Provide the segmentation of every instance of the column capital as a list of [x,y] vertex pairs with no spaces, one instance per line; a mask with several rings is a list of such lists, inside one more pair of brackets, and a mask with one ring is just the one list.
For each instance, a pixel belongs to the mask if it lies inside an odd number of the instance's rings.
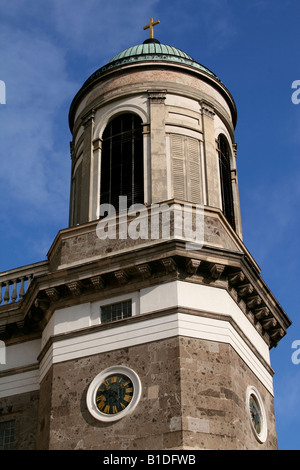
[[166,97],[167,90],[148,90],[148,95],[150,103],[159,104],[164,104]]
[[94,123],[94,109],[92,109],[82,117],[82,123],[84,127],[85,128],[89,126],[90,124]]
[[102,148],[102,139],[98,138],[94,140],[93,143],[93,150],[96,151],[101,150]]
[[202,101],[200,102],[202,113],[203,114],[213,119],[215,115],[215,112],[213,106],[212,106],[208,103],[204,101]]

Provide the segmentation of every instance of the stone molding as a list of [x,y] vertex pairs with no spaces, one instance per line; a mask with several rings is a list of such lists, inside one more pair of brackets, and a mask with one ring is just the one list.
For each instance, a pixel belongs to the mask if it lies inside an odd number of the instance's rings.
[[[38,357],[40,363],[41,381],[53,363],[63,362],[67,360],[102,353],[177,336],[183,336],[219,342],[229,343],[253,371],[269,391],[273,394],[272,379],[274,371],[254,347],[232,317],[178,306],[135,316],[109,324],[97,325],[88,328],[51,336]],[[107,336],[107,330],[114,333]],[[100,338],[108,338],[104,341]],[[84,343],[85,347],[81,348]]]
[[156,246],[157,256],[153,256],[153,252],[148,250],[144,253],[143,258],[149,253],[149,259],[141,263],[136,262],[134,258],[128,257],[127,264],[120,268],[102,269],[97,261],[94,266],[88,265],[88,271],[79,273],[75,267],[67,273],[62,271],[60,280],[55,273],[47,275],[47,281],[56,285],[43,287],[45,279],[41,278],[34,280],[36,287],[32,301],[31,308],[23,312],[23,323],[3,326],[0,331],[0,338],[7,341],[18,337],[22,338],[28,329],[32,333],[36,328],[42,331],[55,309],[74,304],[96,301],[102,294],[106,298],[115,295],[116,291],[120,294],[150,285],[177,279],[219,287],[226,289],[234,300],[270,347],[276,346],[279,340],[284,336],[287,325],[279,307],[275,305],[267,289],[263,287],[260,280],[249,275],[243,256],[237,257],[233,266],[229,258],[224,262],[224,253],[220,259],[214,254],[215,262],[211,261],[213,253],[202,250],[194,257],[189,253],[179,249],[180,244],[175,243],[168,246],[170,256],[162,256]]
[[215,115],[215,111],[213,107],[208,103],[204,101],[202,101],[200,102],[202,113],[203,114],[213,119]]
[[95,111],[94,109],[90,109],[82,118],[82,125],[84,126],[84,130],[85,129],[94,122],[95,115]]
[[[106,253],[97,251],[98,255],[90,259],[83,249],[82,258],[76,259],[81,247],[94,246],[96,222],[86,224],[61,231],[54,242],[48,254],[48,263],[42,263],[43,270],[33,279],[26,295],[19,301],[12,304],[0,306],[0,340],[9,341],[24,341],[28,335],[41,334],[56,308],[62,308],[66,305],[74,305],[99,299],[113,297],[117,293],[127,293],[145,287],[177,279],[219,287],[226,289],[263,338],[270,348],[277,345],[291,323],[285,313],[260,276],[259,268],[243,244],[231,228],[220,211],[205,208],[205,212],[211,219],[212,228],[219,222],[218,231],[221,226],[233,242],[229,245],[235,249],[206,243],[198,250],[187,250],[184,239],[156,240],[140,245],[136,243],[121,250],[115,239],[114,244],[105,246],[112,247]],[[76,240],[76,253],[69,246],[70,262],[64,265],[59,257],[70,240]],[[17,276],[16,269],[13,276]]]
[[158,90],[152,91],[148,90],[148,94],[149,100],[151,104],[164,104],[166,98],[167,90]]
[[[104,83],[108,80],[112,81],[114,80],[118,81],[119,77],[123,75],[126,68],[126,74],[132,74],[139,71],[161,69],[160,65],[155,63],[141,64],[135,63],[133,66],[129,64],[122,67],[118,70],[115,70],[111,73],[105,73],[90,83],[90,85],[82,87],[76,95],[71,105],[70,112],[70,124],[71,132],[74,132],[74,120],[79,103],[82,101],[83,97],[94,91],[98,85]],[[168,69],[169,76],[172,72],[179,73],[183,75],[191,75],[201,82],[206,82],[220,93],[220,96],[223,96],[229,107],[232,114],[234,125],[235,127],[236,119],[236,107],[233,98],[225,86],[221,82],[198,71],[182,66],[164,64],[164,69]],[[138,89],[139,84],[135,84],[135,93]],[[116,87],[117,91],[120,87]]]

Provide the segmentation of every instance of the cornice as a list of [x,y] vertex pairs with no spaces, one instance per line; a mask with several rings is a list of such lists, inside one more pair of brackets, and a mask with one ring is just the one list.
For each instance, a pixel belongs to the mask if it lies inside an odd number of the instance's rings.
[[[47,263],[42,263],[42,269],[33,279],[25,296],[18,302],[0,307],[0,340],[23,340],[26,335],[41,333],[56,309],[112,297],[176,279],[226,289],[248,319],[254,326],[270,347],[274,347],[285,334],[291,322],[261,277],[259,267],[240,239],[232,229],[219,209],[204,207],[204,215],[217,218],[220,223],[218,230],[222,229],[228,238],[230,248],[226,248],[226,238],[224,247],[205,242],[201,249],[186,249],[186,241],[174,239],[149,241],[141,244],[136,243],[119,249],[118,240],[113,240],[106,250],[100,252],[101,245],[97,248],[95,257],[88,258],[85,249],[95,238],[97,221],[92,222],[60,231],[49,250]],[[59,258],[68,239],[81,243],[83,247],[82,256],[69,257],[67,265],[65,258]],[[171,203],[181,203],[174,199]],[[73,243],[68,248],[72,252]]]
[[232,95],[223,83],[213,76],[201,70],[197,70],[187,65],[164,62],[144,62],[142,61],[139,63],[121,65],[111,70],[105,71],[101,74],[95,75],[93,79],[87,81],[76,94],[71,104],[69,114],[69,126],[72,134],[73,133],[74,119],[77,107],[86,94],[93,90],[98,83],[111,79],[116,76],[134,72],[138,70],[155,69],[161,69],[179,71],[183,73],[188,73],[209,84],[214,88],[218,90],[227,103],[231,111],[233,124],[235,128],[237,120],[237,109]]
[[[290,322],[280,305],[275,302],[268,289],[257,273],[251,272],[247,259],[243,254],[229,253],[224,258],[224,251],[220,252],[209,247],[204,247],[199,252],[191,253],[186,251],[183,243],[178,241],[158,245],[151,249],[141,249],[138,256],[133,253],[129,253],[124,261],[124,255],[116,256],[111,261],[110,265],[102,266],[100,260],[81,267],[77,266],[35,279],[33,283],[34,288],[28,293],[27,306],[31,305],[27,312],[23,310],[24,324],[30,325],[31,334],[36,329],[43,330],[55,310],[69,306],[96,301],[102,298],[107,298],[174,280],[181,280],[226,289],[248,319],[270,347],[276,346],[278,342],[285,334]],[[26,330],[20,328],[10,332],[7,328],[2,332],[1,339],[7,340],[26,335]]]
[[91,326],[87,328],[76,330],[70,332],[58,334],[50,337],[37,358],[40,363],[45,357],[54,344],[63,341],[90,335],[108,330],[112,331],[120,327],[128,327],[130,330],[130,325],[142,322],[156,318],[165,317],[169,315],[173,315],[178,313],[197,317],[201,317],[209,319],[228,322],[238,334],[251,350],[263,365],[270,375],[274,376],[274,371],[270,365],[265,360],[253,345],[235,321],[230,315],[222,315],[207,311],[201,311],[180,306],[177,306],[141,314],[124,319],[108,323]]
[[[188,85],[183,83],[178,83],[171,80],[160,81],[158,80],[148,82],[142,82],[138,81],[122,85],[121,88],[116,81],[116,86],[105,92],[101,89],[98,96],[93,99],[87,104],[82,112],[77,116],[72,125],[72,133],[75,137],[82,125],[83,120],[86,115],[87,114],[95,112],[103,106],[121,99],[126,99],[132,96],[144,94],[147,95],[149,88],[156,90],[160,90],[165,89],[166,93],[173,94],[185,97],[187,96],[200,102],[204,101],[214,108],[214,112],[225,122],[231,136],[234,136],[234,131],[235,125],[232,121],[232,117],[224,107],[215,97]],[[139,69],[130,71],[131,74],[139,71]],[[111,80],[110,86],[111,88],[113,82]],[[118,78],[118,75],[112,78]],[[95,88],[89,91],[95,91]]]

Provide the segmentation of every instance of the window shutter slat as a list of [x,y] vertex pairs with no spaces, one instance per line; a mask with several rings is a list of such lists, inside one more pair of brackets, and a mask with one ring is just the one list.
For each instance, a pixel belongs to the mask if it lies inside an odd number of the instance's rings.
[[187,152],[189,167],[188,175],[189,187],[189,201],[196,203],[201,203],[201,176],[200,155],[200,151],[199,140],[192,138],[187,138]]
[[184,137],[180,135],[171,135],[171,152],[172,164],[173,186],[173,192],[174,198],[182,199],[186,199],[185,169],[185,162],[184,141]]

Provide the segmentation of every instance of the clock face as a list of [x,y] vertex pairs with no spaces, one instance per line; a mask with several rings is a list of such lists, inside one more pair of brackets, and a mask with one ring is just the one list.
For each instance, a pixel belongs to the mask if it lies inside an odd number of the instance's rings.
[[123,374],[119,373],[115,373],[106,377],[105,378],[98,388],[95,396],[96,406],[99,411],[107,415],[113,415],[125,410],[132,400],[134,391],[134,387],[133,383],[129,377]]
[[136,407],[141,397],[142,388],[140,379],[136,373],[130,368],[123,366],[113,366],[104,370],[97,375],[90,384],[86,397],[87,408],[94,418],[100,421],[109,422],[115,421],[123,418],[131,414]]
[[268,434],[267,417],[263,401],[259,392],[254,386],[248,386],[246,393],[246,410],[250,420],[251,428],[256,438],[260,443],[264,443],[267,439]]
[[259,405],[257,401],[253,395],[251,395],[250,398],[249,402],[250,410],[250,414],[253,426],[257,434],[260,435],[262,428],[262,418],[260,409]]

